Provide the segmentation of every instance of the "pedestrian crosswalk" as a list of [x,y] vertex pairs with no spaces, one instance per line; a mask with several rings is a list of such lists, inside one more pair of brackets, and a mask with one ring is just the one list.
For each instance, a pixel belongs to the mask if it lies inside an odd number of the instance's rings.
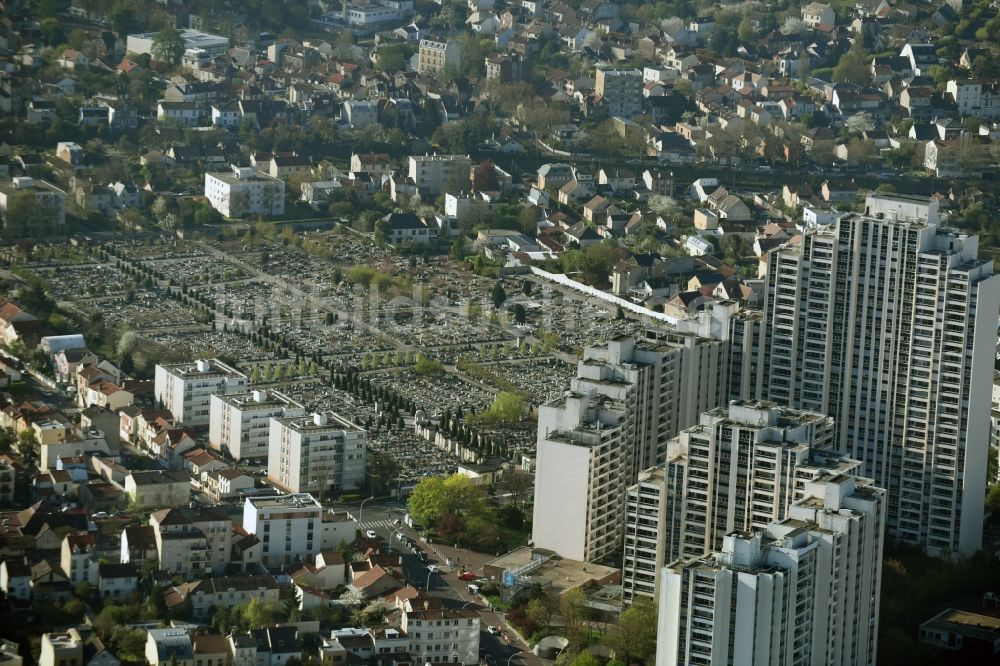
[[358,524],[358,528],[362,530],[374,529],[377,530],[378,528],[393,529],[399,527],[394,524],[394,519],[383,519],[385,520],[367,521]]

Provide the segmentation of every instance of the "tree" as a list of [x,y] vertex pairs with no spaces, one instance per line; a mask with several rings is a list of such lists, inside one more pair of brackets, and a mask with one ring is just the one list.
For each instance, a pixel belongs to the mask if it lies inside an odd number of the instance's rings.
[[377,54],[376,69],[383,72],[391,72],[402,71],[406,69],[406,61],[412,54],[412,49],[402,44],[391,44],[379,47]]
[[587,247],[583,252],[579,268],[586,282],[592,285],[600,285],[606,283],[611,270],[620,257],[616,249],[612,243],[602,242]]
[[551,626],[552,620],[559,607],[559,600],[550,595],[546,594],[541,594],[530,601],[527,606],[526,611],[528,617],[541,627],[547,633]]
[[0,428],[0,454],[5,454],[10,453],[13,448],[15,440],[15,435],[13,430],[8,428]]
[[516,324],[524,324],[526,320],[526,312],[524,306],[519,303],[513,306],[512,311],[513,319]]
[[472,185],[474,190],[479,191],[494,191],[499,190],[500,186],[493,163],[488,160],[484,160],[474,168],[472,179]]
[[32,430],[26,429],[21,431],[18,435],[17,445],[18,453],[24,460],[33,460],[37,446],[36,438]]
[[491,406],[480,414],[479,418],[482,422],[494,424],[499,423],[516,423],[522,420],[525,406],[524,399],[520,394],[509,391],[503,391],[497,395]]
[[178,30],[169,27],[161,30],[153,37],[151,53],[157,60],[173,65],[179,65],[185,51],[185,44]]
[[453,514],[467,517],[488,515],[488,510],[483,489],[473,483],[471,479],[461,474],[454,474],[448,477],[440,476],[423,478],[415,487],[408,501],[408,510],[416,522],[425,526],[435,525],[445,514]]
[[791,35],[796,34],[801,35],[805,33],[808,27],[802,19],[797,17],[792,16],[787,18],[782,25],[781,32],[785,35]]
[[507,297],[501,281],[498,280],[493,287],[491,294],[492,301],[495,308],[498,309],[503,305]]
[[5,226],[4,235],[8,238],[14,240],[25,238],[37,238],[47,236],[53,233],[57,222],[58,209],[54,206],[39,204],[34,191],[22,191],[16,193],[10,201],[5,214]]
[[591,652],[584,652],[577,655],[571,662],[571,666],[600,666],[601,662]]
[[577,587],[570,590],[561,595],[559,599],[559,611],[564,620],[566,629],[565,633],[570,640],[576,642],[582,642],[579,633],[586,630],[585,623],[589,616],[589,611],[586,605],[586,596],[581,588]]
[[656,608],[652,600],[645,598],[636,598],[632,605],[623,612],[618,621],[609,634],[609,643],[614,647],[617,657],[627,664],[631,664],[637,661],[643,661],[655,652],[656,640]]
[[985,505],[988,512],[995,513],[1000,513],[1000,484],[997,484],[990,487],[985,500]]
[[866,83],[870,80],[870,68],[871,56],[863,47],[862,40],[858,39],[848,52],[841,57],[837,65],[833,70],[832,74],[834,82],[849,82],[861,84]]
[[257,629],[274,624],[280,620],[281,613],[281,609],[277,602],[271,601],[262,602],[254,597],[243,610],[243,616],[245,625],[251,629]]
[[414,370],[417,374],[424,375],[437,375],[443,373],[444,369],[443,364],[439,361],[429,358],[422,352],[417,352],[416,361],[414,365]]
[[538,214],[537,209],[533,206],[527,206],[522,209],[518,215],[518,226],[524,233],[532,235],[537,233]]

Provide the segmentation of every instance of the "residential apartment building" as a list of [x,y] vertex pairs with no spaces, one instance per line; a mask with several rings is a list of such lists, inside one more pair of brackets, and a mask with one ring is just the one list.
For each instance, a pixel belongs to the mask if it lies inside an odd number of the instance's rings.
[[225,395],[244,393],[248,385],[248,378],[244,373],[216,359],[203,359],[192,363],[156,365],[154,380],[154,395],[157,402],[172,413],[175,423],[179,425],[210,425],[210,406],[212,394]]
[[402,613],[401,628],[409,638],[409,651],[413,659],[428,664],[440,663],[472,665],[479,663],[480,620],[478,611],[470,609],[419,609]]
[[194,659],[193,646],[190,634],[190,628],[184,627],[177,628],[169,627],[170,628],[150,629],[146,630],[147,638],[144,654],[148,664],[155,666],[194,666]]
[[323,507],[312,495],[301,493],[271,497],[248,497],[244,502],[243,528],[262,541],[261,564],[267,567],[279,567],[296,562],[298,558],[307,559],[313,557],[323,549]]
[[[934,213],[926,220],[889,216],[847,215],[831,226],[806,230],[798,243],[783,245],[769,253],[762,346],[763,397],[775,402],[831,415],[836,423],[835,448],[862,463],[861,473],[888,491],[887,523],[890,536],[922,546],[931,555],[953,553],[969,556],[980,549],[990,422],[990,399],[1000,299],[1000,277],[994,276],[992,262],[977,258],[978,239],[938,225]],[[875,196],[869,196],[866,209],[884,208]]]
[[595,71],[595,92],[600,95],[608,115],[614,117],[631,118],[642,111],[643,87],[642,72],[637,69],[614,69],[599,67]]
[[534,546],[555,551],[565,558],[594,562],[619,551],[622,542],[626,487],[634,483],[639,471],[664,461],[667,454],[666,442],[681,429],[697,422],[698,414],[721,403],[724,388],[723,363],[725,343],[675,331],[649,330],[641,341],[625,335],[609,341],[606,346],[586,349],[570,389],[562,398],[539,408],[533,534]]
[[266,458],[268,454],[270,423],[272,417],[281,418],[305,415],[304,406],[278,391],[255,390],[249,393],[233,394],[213,394],[210,399],[209,414],[209,446],[215,449],[226,451],[236,460],[247,458]]
[[332,413],[315,413],[307,416],[271,419],[269,437],[268,460],[268,480],[291,493],[312,492],[336,495],[361,488],[364,481],[367,432],[344,418]]
[[419,43],[417,73],[422,74],[436,74],[441,72],[446,66],[451,65],[457,71],[461,63],[461,45],[455,40],[445,42],[428,39],[421,39]]
[[13,178],[8,182],[0,182],[0,212],[4,217],[4,225],[9,227],[10,221],[6,219],[7,211],[14,199],[20,196],[33,196],[35,205],[51,212],[51,224],[56,227],[61,227],[65,224],[66,192],[44,180],[23,176]]
[[765,402],[735,401],[726,406],[704,412],[698,424],[686,429],[669,442],[666,464],[640,473],[639,482],[628,489],[624,531],[623,592],[626,604],[637,596],[655,596],[657,586],[656,573],[667,563],[684,556],[698,557],[721,548],[724,536],[735,531],[761,529],[784,518],[792,502],[802,499],[806,484],[818,479],[855,473],[860,464],[830,451],[834,430],[833,420],[821,414],[791,409]]
[[945,91],[955,103],[961,116],[973,116],[990,120],[994,120],[1000,117],[1000,84],[993,82],[987,82],[972,80],[964,80],[952,79],[947,82]]
[[805,499],[791,506],[788,517],[754,533],[735,533],[726,536],[721,549],[707,555],[682,559],[663,569],[658,611],[657,666],[735,663],[759,665],[808,664],[850,665],[876,663],[885,491],[855,477],[844,476],[805,485]]
[[443,193],[449,180],[458,181],[460,178],[465,190],[469,188],[472,182],[469,176],[471,165],[471,158],[467,155],[410,155],[408,175],[422,197],[435,197]]
[[284,182],[252,167],[233,166],[232,173],[222,172],[205,172],[205,195],[212,207],[228,218],[236,218],[248,216],[279,216],[284,214],[285,188]]
[[626,424],[627,408],[626,402],[602,395],[569,391],[561,399],[539,407],[538,441],[532,539],[536,547],[555,551],[564,557],[584,561],[596,561],[616,553],[621,544],[621,517],[624,511],[624,493],[630,481],[632,458]]
[[148,471],[132,471],[125,476],[123,487],[129,499],[130,504],[137,510],[151,510],[164,507],[179,507],[187,505],[191,501],[190,494],[192,488],[190,480],[186,473],[177,471],[150,470]]
[[194,508],[183,507],[156,511],[151,514],[149,523],[153,530],[159,561],[159,569],[182,575],[223,574],[231,556],[232,541],[232,522],[228,515],[221,511],[210,507]]
[[630,336],[620,336],[599,347],[586,348],[572,384],[574,390],[610,391],[622,400],[629,391],[634,412],[633,474],[665,461],[666,442],[685,428],[698,422],[701,413],[725,403],[725,346],[722,342],[687,332],[650,328],[640,340]]
[[83,666],[83,642],[75,632],[54,632],[41,634],[41,642],[40,655],[38,661],[39,666]]
[[217,576],[178,585],[168,589],[164,595],[168,606],[175,606],[190,599],[193,617],[197,619],[211,619],[213,609],[247,604],[254,599],[259,603],[278,602],[280,597],[280,587],[274,577],[269,575],[254,575],[250,576]]

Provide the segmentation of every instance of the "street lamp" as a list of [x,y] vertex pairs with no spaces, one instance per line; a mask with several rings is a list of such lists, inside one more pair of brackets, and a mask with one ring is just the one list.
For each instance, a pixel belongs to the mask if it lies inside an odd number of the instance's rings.
[[370,500],[374,499],[374,495],[370,497],[363,500],[362,501],[359,508],[359,515],[358,520],[359,526],[362,521],[363,512],[364,504]]
[[507,666],[510,666],[511,661],[514,657],[525,653],[524,651],[520,650],[510,656],[507,661]]

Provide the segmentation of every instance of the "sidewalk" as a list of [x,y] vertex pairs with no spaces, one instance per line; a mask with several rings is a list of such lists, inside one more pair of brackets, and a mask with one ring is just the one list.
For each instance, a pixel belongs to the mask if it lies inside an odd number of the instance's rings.
[[[468,571],[480,573],[484,564],[496,558],[496,556],[437,543],[428,543],[411,529],[406,531],[411,532],[422,548],[432,554],[441,567],[440,579],[453,590],[462,602],[481,606],[480,612],[483,628],[490,626],[500,626],[506,639],[500,642],[522,652],[510,664],[519,663],[525,666],[544,666],[547,662],[533,654],[527,642],[518,631],[508,624],[504,614],[490,610],[489,606],[480,597],[470,594],[467,589],[468,583],[457,578],[457,569],[461,567]],[[446,565],[448,558],[452,559],[453,566],[449,569]],[[506,666],[505,662],[496,666]]]

